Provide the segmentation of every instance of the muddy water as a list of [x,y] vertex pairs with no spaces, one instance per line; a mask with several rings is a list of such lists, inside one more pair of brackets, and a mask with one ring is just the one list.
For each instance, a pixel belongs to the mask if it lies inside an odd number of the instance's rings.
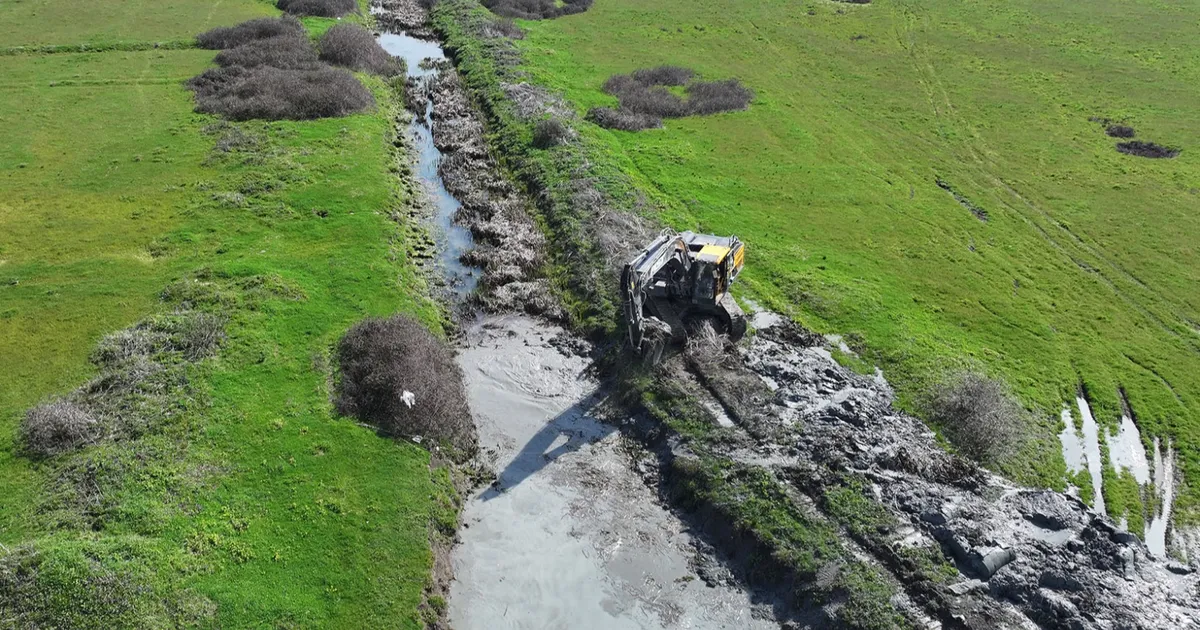
[[466,375],[469,399],[479,427],[481,447],[490,452],[499,481],[466,501],[461,541],[452,554],[455,579],[450,592],[450,621],[457,630],[527,629],[778,628],[776,624],[752,617],[753,604],[745,593],[727,586],[708,587],[693,573],[694,541],[681,522],[659,504],[654,494],[633,470],[619,434],[590,415],[598,385],[584,374],[587,359],[563,354],[549,342],[561,330],[523,315],[488,318],[469,328],[458,360]]
[[1175,455],[1172,445],[1168,441],[1165,457],[1161,449],[1159,440],[1154,438],[1154,490],[1158,494],[1159,504],[1153,517],[1147,525],[1144,536],[1147,547],[1151,552],[1160,557],[1166,557],[1166,534],[1170,521],[1174,498],[1175,476]]
[[1116,436],[1106,429],[1105,439],[1108,449],[1110,461],[1115,471],[1119,474],[1124,471],[1128,471],[1139,484],[1147,484],[1150,479],[1150,468],[1138,428],[1130,416],[1126,414],[1122,416],[1121,423]]
[[1082,396],[1077,396],[1076,402],[1082,419],[1083,449],[1084,457],[1091,480],[1093,492],[1093,509],[1102,514],[1106,514],[1103,492],[1102,469],[1103,465],[1101,451],[1099,445],[1099,429],[1090,409],[1088,401]]
[[[468,295],[477,287],[479,272],[461,262],[462,255],[471,250],[474,244],[470,230],[456,224],[452,218],[462,205],[447,189],[438,170],[443,155],[435,145],[432,132],[433,103],[428,102],[422,115],[414,115],[409,127],[417,158],[416,173],[425,191],[435,229],[433,233],[438,253],[438,262],[448,287],[459,297]],[[437,73],[436,66],[425,62],[446,61],[446,55],[437,43],[416,38],[406,34],[382,33],[378,40],[387,53],[405,60],[409,77],[419,81],[427,80]]]

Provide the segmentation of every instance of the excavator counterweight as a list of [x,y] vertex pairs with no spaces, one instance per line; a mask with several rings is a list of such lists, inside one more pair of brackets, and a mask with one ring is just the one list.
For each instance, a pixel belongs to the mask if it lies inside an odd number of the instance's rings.
[[745,315],[729,294],[729,287],[744,267],[745,245],[735,236],[723,237],[665,230],[625,266],[621,278],[625,314],[631,346],[655,363],[668,344],[686,339],[689,332],[703,325],[710,325],[719,333],[738,339],[746,332]]

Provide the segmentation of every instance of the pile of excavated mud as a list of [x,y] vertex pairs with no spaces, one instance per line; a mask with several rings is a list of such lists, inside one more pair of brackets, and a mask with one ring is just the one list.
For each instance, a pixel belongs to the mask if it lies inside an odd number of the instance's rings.
[[[1051,491],[1019,488],[942,449],[925,424],[892,408],[892,392],[882,377],[861,376],[839,365],[825,348],[784,319],[758,332],[741,352],[742,366],[706,375],[722,401],[736,401],[731,414],[760,441],[755,447],[728,453],[734,460],[769,463],[776,475],[819,503],[827,490],[850,474],[868,481],[868,493],[891,513],[898,525],[858,535],[859,543],[894,574],[931,616],[953,626],[975,628],[1038,626],[1044,628],[1200,628],[1200,578],[1193,567],[1154,557],[1136,536],[1121,529],[1074,497]],[[904,560],[904,548],[928,547],[940,550],[962,573],[961,581],[946,584],[915,583]]]

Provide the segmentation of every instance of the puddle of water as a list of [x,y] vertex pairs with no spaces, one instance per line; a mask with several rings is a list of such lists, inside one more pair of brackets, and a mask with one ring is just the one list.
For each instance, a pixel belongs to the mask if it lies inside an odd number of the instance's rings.
[[1150,468],[1144,447],[1140,439],[1140,433],[1136,425],[1128,415],[1123,415],[1118,433],[1114,436],[1107,428],[1105,438],[1109,453],[1110,462],[1117,473],[1127,470],[1132,474],[1138,484],[1143,485],[1150,481]]
[[845,342],[843,336],[836,334],[829,334],[824,336],[829,343],[835,346],[842,352],[849,355],[857,357],[858,356]]
[[1075,428],[1072,414],[1068,406],[1064,405],[1060,416],[1065,427],[1059,434],[1062,450],[1062,454],[1069,473],[1074,474],[1081,472],[1085,467],[1085,462],[1083,442]]
[[782,322],[782,317],[774,312],[766,311],[756,311],[751,318],[751,324],[754,329],[765,329],[777,325]]
[[[429,101],[422,116],[414,116],[409,128],[417,153],[417,175],[433,208],[434,238],[437,245],[438,261],[443,270],[447,285],[456,296],[463,297],[474,291],[478,282],[478,270],[461,262],[461,257],[474,247],[473,239],[469,230],[454,223],[453,219],[462,204],[447,190],[438,170],[443,155],[434,143],[432,131],[433,102]],[[437,69],[422,66],[422,61],[428,59],[437,61],[446,60],[445,54],[437,43],[416,38],[406,34],[382,33],[379,38],[380,43],[387,52],[406,61],[410,77],[420,80],[428,80],[436,75]]]
[[434,69],[421,67],[423,61],[427,59],[438,61],[446,60],[445,53],[438,43],[413,37],[406,34],[382,33],[378,39],[381,46],[392,56],[403,58],[407,64],[408,76],[419,79],[437,73]]
[[[1099,442],[1099,429],[1086,399],[1080,395],[1076,401],[1082,420],[1082,441],[1081,445],[1082,457],[1090,476],[1093,490],[1093,509],[1102,514],[1106,514],[1106,510],[1103,495],[1102,469],[1103,465]],[[1064,420],[1066,420],[1069,410],[1064,413]]]
[[1156,510],[1157,514],[1150,520],[1146,527],[1144,536],[1146,544],[1150,552],[1160,557],[1166,557],[1166,534],[1170,521],[1173,504],[1175,484],[1175,454],[1172,443],[1168,441],[1165,456],[1161,450],[1159,439],[1154,438],[1154,490],[1158,494],[1160,506]]

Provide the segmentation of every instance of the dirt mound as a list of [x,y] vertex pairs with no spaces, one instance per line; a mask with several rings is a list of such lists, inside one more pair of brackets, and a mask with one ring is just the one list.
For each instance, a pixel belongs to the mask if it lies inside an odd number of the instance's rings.
[[1126,154],[1142,157],[1159,159],[1176,157],[1180,153],[1180,149],[1171,147],[1165,147],[1152,142],[1138,141],[1134,141],[1118,143],[1116,146],[1117,151]]

